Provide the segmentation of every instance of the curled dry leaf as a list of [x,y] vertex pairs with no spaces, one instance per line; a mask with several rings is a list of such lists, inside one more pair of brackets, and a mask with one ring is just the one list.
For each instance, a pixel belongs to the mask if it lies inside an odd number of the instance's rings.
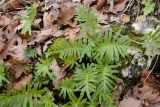
[[141,101],[137,100],[136,99],[132,97],[127,97],[129,98],[124,98],[123,101],[120,102],[119,107],[143,107],[141,103]]
[[31,74],[30,74],[27,76],[22,77],[22,79],[17,82],[16,81],[13,85],[13,88],[16,90],[20,90],[22,86],[26,87],[27,83],[32,79],[33,75]]

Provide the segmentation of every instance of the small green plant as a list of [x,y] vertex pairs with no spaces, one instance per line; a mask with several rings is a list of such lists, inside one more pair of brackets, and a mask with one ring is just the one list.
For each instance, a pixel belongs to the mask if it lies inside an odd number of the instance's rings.
[[75,82],[73,78],[65,78],[64,80],[59,82],[59,86],[56,88],[60,89],[60,91],[59,95],[62,96],[63,96],[64,100],[67,96],[69,97],[73,95],[75,90],[74,88],[75,86]]
[[37,8],[33,5],[29,6],[31,7],[27,7],[26,16],[22,16],[19,18],[23,21],[24,21],[22,28],[21,34],[24,34],[29,33],[30,36],[31,34],[31,28],[32,26],[37,13]]
[[43,90],[38,90],[38,85],[35,85],[33,89],[30,82],[27,87],[27,88],[26,90],[23,86],[20,91],[14,91],[8,92],[5,94],[1,94],[0,97],[1,106],[4,107],[26,107],[30,106],[28,107],[32,107],[36,104],[34,103],[38,103],[37,100],[38,100],[38,96],[44,93],[45,92],[44,88]]
[[31,48],[27,48],[25,51],[25,55],[29,58],[36,58],[37,56],[37,54],[36,49]]
[[6,83],[10,82],[6,79],[5,72],[6,71],[4,65],[4,64],[2,60],[0,60],[0,86],[2,86],[3,82],[8,82]]
[[146,16],[152,12],[153,10],[154,12],[155,5],[156,4],[151,1],[153,0],[142,0],[142,4],[144,5],[144,14],[143,12],[144,16]]
[[90,33],[94,31],[95,31],[95,30],[97,27],[99,23],[98,22],[97,17],[97,13],[94,9],[94,12],[93,10],[91,11],[90,7],[86,6],[79,5],[78,8],[79,8],[77,14],[76,13],[76,18],[80,23],[81,21],[80,27],[82,28],[83,32],[90,32]]
[[54,80],[54,76],[52,72],[51,74],[51,67],[50,69],[51,63],[51,59],[49,58],[45,58],[43,59],[44,58],[40,59],[40,62],[36,64],[36,69],[35,67],[36,71],[35,74],[37,78],[43,77],[44,79],[47,75],[50,79]]

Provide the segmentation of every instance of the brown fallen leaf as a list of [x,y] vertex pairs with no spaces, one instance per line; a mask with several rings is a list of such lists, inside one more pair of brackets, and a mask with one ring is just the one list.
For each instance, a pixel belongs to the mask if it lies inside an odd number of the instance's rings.
[[67,36],[67,38],[69,38],[71,40],[75,40],[76,39],[78,34],[77,34],[80,30],[80,28],[70,28],[66,29],[65,33],[63,34]]
[[30,74],[27,76],[21,77],[23,78],[19,81],[13,84],[13,88],[16,90],[20,90],[22,86],[26,87],[27,83],[34,77],[32,76],[34,75]]
[[140,100],[136,100],[136,99],[132,97],[127,97],[129,98],[124,98],[123,101],[120,102],[119,107],[143,107]]
[[65,4],[61,6],[60,13],[59,12],[60,20],[61,24],[66,24],[70,23],[72,18],[73,18],[75,14],[75,10],[72,4],[73,3],[67,3],[69,4]]
[[97,3],[97,9],[99,10],[103,8],[107,3],[107,0],[98,0]]
[[94,0],[83,0],[83,3],[86,5],[91,5],[93,1],[96,1]]
[[160,95],[159,90],[157,90],[153,87],[151,86],[153,85],[151,85],[146,82],[144,82],[143,85],[143,87],[139,88],[139,94],[137,96],[142,102],[144,105],[149,106],[147,105],[152,104],[160,102]]
[[18,65],[14,65],[10,66],[10,70],[14,77],[14,79],[18,79],[21,75],[23,73],[25,73],[24,66],[25,65],[20,64]]
[[52,26],[53,24],[53,16],[52,12],[45,12],[43,15],[43,28],[48,28]]
[[7,5],[5,7],[6,9],[15,10],[19,8],[22,8],[24,6],[20,4],[24,3],[23,2],[23,0],[10,0],[6,3]]
[[11,43],[9,44],[8,45],[7,55],[11,56],[11,57],[10,61],[14,63],[20,62],[24,63],[28,60],[25,55],[25,50],[27,47],[27,42],[25,40],[21,41],[23,40],[19,37],[17,38],[16,38],[9,42]]
[[9,15],[3,15],[1,16],[0,17],[0,27],[3,27],[9,24],[13,18]]
[[65,72],[64,71],[66,67],[60,68],[58,65],[56,60],[55,59],[51,65],[51,68],[55,75],[57,80],[59,80],[61,79],[65,76]]
[[124,10],[126,6],[126,2],[129,0],[116,0],[116,2],[115,2],[112,10],[110,11],[115,13],[118,12],[119,12]]
[[0,54],[5,48],[7,39],[3,31],[0,31]]
[[150,73],[151,72],[147,69],[144,69],[142,72],[141,80],[142,82],[146,81],[146,82],[154,87],[156,81],[153,75],[148,73]]

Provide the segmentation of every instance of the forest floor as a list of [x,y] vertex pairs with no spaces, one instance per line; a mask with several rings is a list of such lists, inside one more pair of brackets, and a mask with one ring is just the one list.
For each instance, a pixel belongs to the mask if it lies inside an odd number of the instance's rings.
[[[0,102],[3,106],[0,103],[0,107],[32,107],[33,102],[37,100],[32,96],[32,103],[28,99],[26,105],[28,106],[16,105],[12,102],[13,105],[7,105],[7,101],[10,102],[11,100],[4,100],[1,96],[13,96],[16,94],[8,94],[13,90],[19,93],[23,86],[32,88],[38,83],[38,90],[47,89],[46,93],[40,94],[55,103],[49,106],[44,102],[39,104],[42,106],[36,106],[33,104],[36,107],[112,107],[160,107],[160,60],[159,56],[160,40],[160,0],[1,0],[0,3]],[[101,82],[97,78],[101,79],[101,71],[97,73],[92,73],[92,71],[101,69],[105,58],[108,58],[107,66],[111,66],[107,70],[113,69],[119,72],[112,77],[112,75],[106,73],[106,78],[118,78],[113,86],[111,79],[109,79],[111,86],[107,81],[102,92],[100,86]],[[111,33],[116,36],[111,37],[115,44],[119,42],[120,43],[116,48],[112,49],[114,47],[98,48],[106,43],[109,38],[105,41],[99,39],[92,38],[92,34],[98,35],[98,32],[107,32],[112,29]],[[112,93],[107,100],[104,97],[108,97],[107,93],[102,93],[105,92],[105,88],[108,93]],[[69,53],[69,46],[73,48]],[[30,80],[33,85],[28,86]],[[123,48],[117,48],[122,44]],[[84,94],[82,98],[81,97],[80,93]],[[52,93],[50,97],[47,93]],[[94,24],[98,23],[98,27]],[[109,92],[106,87],[109,87]],[[41,99],[38,95],[38,100]],[[72,42],[74,41],[81,41],[79,42]],[[92,69],[92,63],[94,67]],[[118,66],[116,68],[112,66]]]

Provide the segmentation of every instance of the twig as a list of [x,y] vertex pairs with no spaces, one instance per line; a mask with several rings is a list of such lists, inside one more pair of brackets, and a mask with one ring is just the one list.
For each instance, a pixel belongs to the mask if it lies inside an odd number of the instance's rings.
[[125,13],[123,12],[127,11],[127,9],[133,4],[131,4],[133,0],[130,0],[130,1],[126,8],[125,7],[125,11],[124,9],[121,13]]

